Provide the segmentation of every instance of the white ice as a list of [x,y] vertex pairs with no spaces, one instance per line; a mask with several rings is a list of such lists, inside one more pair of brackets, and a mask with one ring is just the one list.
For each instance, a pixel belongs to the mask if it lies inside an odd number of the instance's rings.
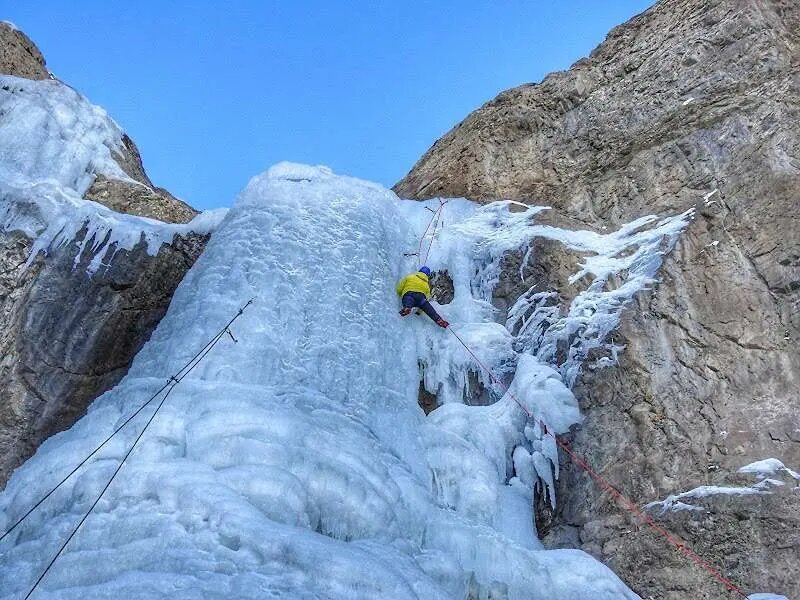
[[769,475],[773,475],[779,472],[783,472],[795,479],[800,480],[800,473],[797,472],[785,466],[783,462],[775,458],[768,458],[748,464],[738,469],[738,473],[754,474],[765,479]]
[[[588,253],[580,270],[570,278],[570,284],[586,280],[586,287],[573,300],[565,314],[558,305],[558,293],[541,289],[535,283],[509,310],[507,328],[516,334],[518,349],[533,354],[546,364],[555,364],[561,349],[566,349],[566,357],[557,367],[567,385],[572,386],[583,368],[591,350],[603,347],[609,353],[588,367],[595,368],[615,365],[622,347],[608,339],[619,323],[623,310],[630,304],[637,293],[653,285],[665,255],[669,253],[694,215],[694,211],[690,210],[658,221],[654,216],[641,217],[609,235],[586,231],[570,231],[547,226],[531,226],[529,232],[534,235],[560,241],[572,250]],[[610,283],[613,277],[619,281],[615,286]]]
[[646,504],[644,509],[659,509],[662,514],[668,511],[705,511],[703,507],[690,504],[692,500],[715,496],[743,496],[771,494],[772,488],[785,486],[785,482],[768,477],[782,472],[794,479],[800,480],[800,474],[785,466],[779,459],[769,458],[750,463],[738,469],[737,473],[754,475],[758,478],[757,482],[749,486],[700,486],[691,490],[671,495],[664,499]]
[[[400,318],[393,282],[418,265],[403,253],[415,246],[429,212],[374,184],[335,175],[325,168],[281,164],[252,180],[212,237],[207,249],[179,287],[168,312],[122,382],[94,402],[87,415],[68,431],[52,437],[14,474],[0,497],[0,528],[12,522],[184,362],[250,297],[256,301],[233,327],[238,343],[227,339],[176,390],[95,511],[40,586],[37,598],[62,600],[104,598],[458,598],[507,593],[509,598],[592,600],[637,598],[604,566],[578,550],[543,551],[533,528],[532,486],[552,487],[558,457],[550,441],[501,388],[490,389],[496,400],[491,406],[468,406],[456,400],[469,370],[479,370],[451,335],[421,316]],[[514,397],[561,432],[580,419],[577,404],[557,371],[530,355],[516,353],[509,333],[492,321],[489,299],[504,251],[530,241],[531,214],[509,212],[507,203],[483,207],[455,200],[449,213],[453,226],[431,258],[433,268],[446,268],[455,277],[456,299],[439,309],[489,366],[509,380]],[[0,545],[0,599],[10,600],[24,594],[103,484],[143,423],[146,413]],[[428,385],[448,400],[426,419],[416,402],[422,362]]]
[[745,487],[741,486],[699,486],[688,491],[675,494],[669,496],[663,500],[649,503],[645,505],[644,509],[651,509],[658,508],[662,514],[668,511],[676,512],[682,510],[705,510],[700,507],[683,502],[683,500],[693,500],[706,497],[721,496],[743,496],[769,494],[768,486],[762,484],[765,482],[760,482],[752,486]]
[[117,213],[82,197],[97,175],[141,185],[128,177],[117,164],[112,153],[122,153],[124,133],[102,108],[95,106],[73,89],[56,80],[36,81],[4,75],[0,78],[0,231],[18,231],[35,241],[30,257],[31,261],[41,252],[48,253],[73,242],[80,231],[86,230],[78,249],[78,257],[88,248],[94,256],[87,269],[90,275],[103,266],[103,261],[121,249],[130,250],[141,241],[150,255],[157,253],[162,244],[171,242],[175,236],[192,232],[203,234],[212,231],[224,216],[225,210],[211,211],[198,215],[191,223],[183,225],[166,224],[155,220]]

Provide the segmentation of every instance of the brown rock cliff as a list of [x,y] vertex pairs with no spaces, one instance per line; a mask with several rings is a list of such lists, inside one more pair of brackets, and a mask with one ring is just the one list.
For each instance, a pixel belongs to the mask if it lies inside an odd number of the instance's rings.
[[[575,388],[587,420],[571,442],[606,477],[640,505],[706,484],[727,485],[742,479],[734,471],[752,461],[773,457],[796,469],[800,466],[800,309],[800,4],[793,0],[662,0],[649,10],[611,31],[604,43],[569,70],[548,76],[542,83],[508,90],[473,113],[435,144],[394,189],[404,197],[465,196],[479,201],[506,198],[547,205],[591,228],[611,228],[647,213],[673,214],[695,206],[699,214],[661,270],[662,281],[627,312],[614,341],[627,344],[617,367],[583,373]],[[565,461],[556,513],[540,512],[539,527],[547,545],[581,547],[611,566],[642,598],[727,598],[726,590],[647,530],[637,526],[587,476]],[[788,484],[771,495],[715,497],[699,502],[699,510],[653,514],[749,593],[765,590],[800,598],[800,584],[792,574],[800,571],[799,494]],[[561,265],[568,261],[557,247],[542,246],[534,265]],[[523,290],[510,278],[500,285],[501,305],[509,305]],[[571,296],[563,274],[554,273],[547,282],[565,297]]]

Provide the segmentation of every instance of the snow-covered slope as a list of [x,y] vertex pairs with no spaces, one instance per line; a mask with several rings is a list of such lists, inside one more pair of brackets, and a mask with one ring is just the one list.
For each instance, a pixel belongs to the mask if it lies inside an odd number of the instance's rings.
[[0,76],[0,231],[19,231],[36,240],[31,259],[41,250],[45,252],[73,241],[84,227],[83,245],[91,245],[96,256],[88,268],[91,273],[99,268],[107,248],[130,250],[144,239],[149,254],[155,254],[163,243],[170,243],[175,236],[193,232],[203,234],[211,232],[224,215],[224,210],[205,212],[186,225],[167,224],[151,219],[121,214],[82,197],[98,175],[126,182],[132,185],[146,187],[130,178],[120,167],[113,154],[123,155],[123,132],[102,108],[94,105],[76,91],[57,80],[34,81],[12,76]]
[[[0,526],[10,524],[189,358],[249,297],[256,300],[234,327],[238,342],[226,341],[174,392],[128,463],[41,586],[38,598],[109,598],[458,598],[507,593],[509,598],[586,599],[636,598],[607,568],[579,550],[544,551],[534,535],[532,489],[557,477],[557,450],[507,395],[490,406],[474,407],[461,403],[468,370],[479,371],[452,336],[423,317],[399,318],[393,282],[417,266],[404,254],[414,247],[430,214],[422,203],[403,201],[378,185],[332,174],[329,169],[284,163],[251,180],[172,299],[170,310],[119,386],[102,396],[73,428],[48,440],[12,478],[0,499]],[[455,329],[497,372],[516,373],[511,387],[517,397],[559,432],[580,420],[576,401],[557,372],[530,354],[517,354],[511,333],[491,320],[490,296],[504,251],[525,246],[534,235],[551,235],[596,252],[609,251],[611,237],[568,234],[534,225],[539,208],[511,214],[505,202],[484,207],[457,199],[448,204],[449,226],[437,239],[429,262],[454,276],[455,300],[440,309]],[[25,593],[96,494],[142,426],[146,414],[53,496],[0,547],[0,599],[9,600]],[[439,393],[443,405],[426,419],[417,403],[420,362],[424,366],[426,388]],[[655,263],[686,222],[682,215],[651,235],[670,242],[650,249]]]

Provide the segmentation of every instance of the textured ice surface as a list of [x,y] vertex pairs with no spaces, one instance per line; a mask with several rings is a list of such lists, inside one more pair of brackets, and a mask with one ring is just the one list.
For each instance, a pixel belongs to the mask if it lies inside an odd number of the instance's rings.
[[101,107],[93,105],[73,89],[56,80],[33,81],[8,75],[0,75],[0,161],[4,181],[23,185],[32,181],[49,181],[83,194],[93,181],[95,173],[101,173],[116,179],[130,180],[112,157],[112,152],[121,153],[123,132]]
[[773,475],[779,472],[785,473],[795,479],[800,480],[800,473],[797,472],[785,466],[780,460],[773,458],[769,458],[754,462],[739,468],[737,472],[742,473],[754,474],[763,478],[769,475]]
[[[609,354],[590,366],[594,368],[616,364],[617,354],[625,348],[608,341],[608,336],[617,326],[623,310],[629,305],[636,293],[652,285],[665,255],[671,251],[680,235],[694,215],[693,209],[659,221],[653,216],[642,217],[609,234],[602,234],[586,231],[570,231],[547,226],[534,226],[530,228],[535,235],[560,241],[573,250],[589,253],[579,272],[570,277],[571,284],[585,279],[589,284],[572,301],[566,314],[562,314],[557,305],[559,296],[553,291],[539,291],[535,285],[522,295],[509,312],[507,326],[518,338],[517,345],[521,350],[535,354],[543,363],[554,363],[561,349],[567,348],[567,357],[557,366],[569,387],[574,384],[591,350],[603,346]],[[620,279],[619,285],[609,286],[612,275]]]
[[[452,399],[426,418],[417,404],[420,361],[433,373],[426,383],[444,391],[452,373],[458,382],[472,366],[453,336],[422,317],[399,318],[393,282],[417,266],[402,254],[414,246],[429,212],[422,205],[401,201],[380,186],[335,175],[323,168],[281,164],[251,181],[177,291],[168,312],[119,385],[99,398],[76,426],[49,439],[12,477],[0,498],[0,527],[11,522],[199,348],[249,297],[256,300],[234,327],[238,343],[226,339],[174,392],[135,453],[37,592],[37,597],[63,600],[103,598],[465,598],[469,589],[481,597],[505,591],[510,598],[581,600],[636,598],[607,568],[579,550],[542,551],[533,529],[531,485],[555,452],[507,395],[488,407],[470,407],[454,400],[459,383],[450,382]],[[504,328],[487,322],[487,297],[503,250],[524,242],[528,221],[499,205],[484,207],[454,201],[451,218],[462,222],[462,231],[441,246],[432,266],[455,273],[456,299],[440,310],[491,366],[506,373],[519,400],[563,429],[578,419],[577,405],[557,373],[531,356],[516,356]],[[10,600],[25,593],[110,473],[148,415],[142,415],[0,546],[0,599]]]
[[94,253],[87,270],[92,273],[102,266],[102,261],[120,249],[129,250],[144,241],[148,253],[155,254],[163,243],[170,243],[176,234],[208,233],[222,220],[225,210],[211,211],[198,215],[191,223],[183,225],[167,224],[151,219],[120,214],[94,202],[83,200],[82,196],[98,174],[140,185],[128,177],[115,162],[111,152],[121,153],[123,132],[104,110],[92,104],[74,90],[56,80],[35,81],[9,76],[0,76],[0,231],[19,231],[36,240],[31,254],[31,261],[40,251],[47,252],[71,242],[84,229],[79,255],[88,247]]

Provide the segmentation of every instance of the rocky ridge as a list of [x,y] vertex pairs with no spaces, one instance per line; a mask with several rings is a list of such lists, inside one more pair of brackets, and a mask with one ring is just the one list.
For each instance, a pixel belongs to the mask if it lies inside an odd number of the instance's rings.
[[86,199],[100,203],[118,212],[150,218],[169,223],[187,223],[199,213],[192,207],[172,195],[168,190],[154,185],[145,172],[139,151],[132,139],[127,134],[123,136],[123,152],[113,152],[112,155],[120,167],[134,182],[112,179],[99,174],[84,195]]
[[[506,198],[554,206],[554,218],[569,218],[595,230],[616,227],[644,214],[674,214],[695,206],[698,216],[663,265],[660,283],[627,311],[613,342],[625,346],[616,368],[586,369],[574,388],[587,420],[569,441],[606,477],[641,505],[705,485],[733,487],[742,483],[738,468],[772,456],[795,470],[800,466],[800,412],[798,408],[800,301],[800,5],[790,0],[665,0],[615,29],[589,57],[537,84],[508,90],[473,113],[435,144],[394,189],[403,197],[465,196],[479,201]],[[767,494],[703,497],[698,510],[656,512],[654,516],[749,593],[763,590],[800,597],[800,585],[792,575],[800,569],[799,498],[797,482],[790,479]],[[560,501],[555,513],[540,505],[538,525],[546,545],[583,548],[610,566],[643,598],[725,598],[725,589],[639,524],[634,524],[581,471],[565,460],[558,490]],[[532,280],[560,293],[564,307],[575,293],[566,279],[581,258],[542,242],[528,267]],[[516,276],[521,256],[512,256],[496,293],[499,308],[507,308],[527,289]]]
[[47,79],[51,76],[46,66],[45,58],[33,42],[21,31],[12,24],[0,21],[0,73],[36,80]]

